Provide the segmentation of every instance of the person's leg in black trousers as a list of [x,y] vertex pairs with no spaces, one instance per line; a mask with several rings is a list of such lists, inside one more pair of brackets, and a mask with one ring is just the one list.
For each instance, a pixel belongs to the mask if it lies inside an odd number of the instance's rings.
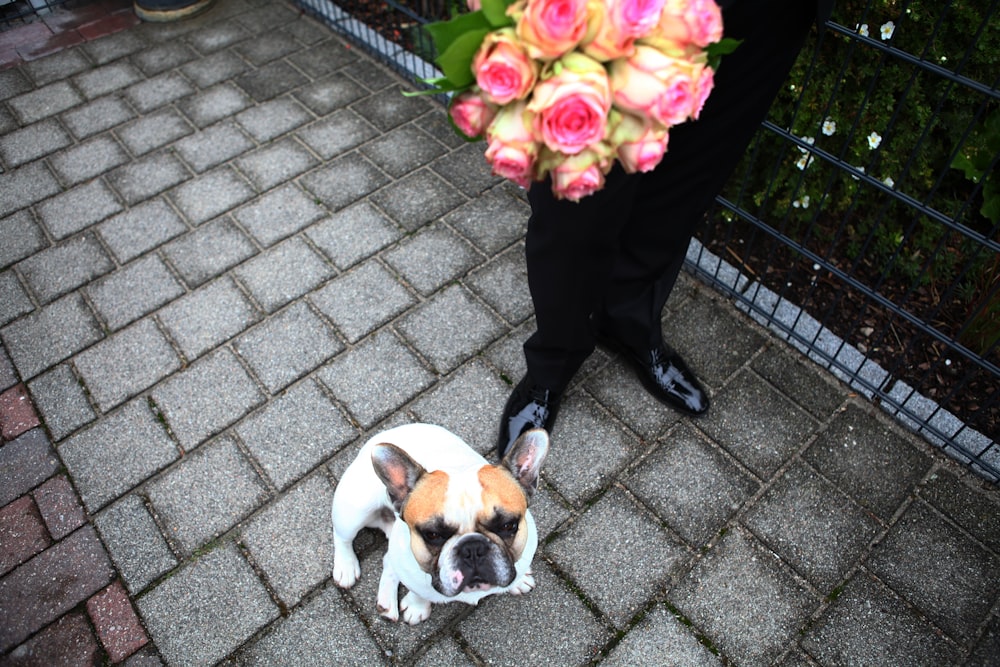
[[660,314],[681,268],[692,234],[741,157],[787,75],[816,15],[815,5],[807,0],[738,0],[724,11],[726,35],[744,41],[716,73],[716,86],[699,119],[672,129],[666,156],[652,173],[627,176],[617,166],[609,175],[604,189],[576,203],[553,198],[548,182],[535,184],[528,193],[532,211],[525,243],[529,285],[535,309],[537,330],[524,345],[528,373],[510,397],[501,419],[498,449],[500,456],[521,431],[536,426],[552,429],[560,395],[595,346],[595,334],[624,353],[649,390],[661,400],[689,414],[703,413],[708,400],[680,358],[663,347]]

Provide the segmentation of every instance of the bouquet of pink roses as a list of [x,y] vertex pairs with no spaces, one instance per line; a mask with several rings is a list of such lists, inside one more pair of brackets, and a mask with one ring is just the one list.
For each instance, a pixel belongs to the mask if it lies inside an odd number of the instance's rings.
[[713,86],[713,68],[708,57],[731,51],[735,43],[722,39],[722,15],[714,0],[467,0],[470,11],[427,27],[439,54],[435,61],[445,76],[427,81],[435,92],[453,93],[448,113],[457,129],[469,139],[486,139],[486,157],[495,173],[525,187],[550,175],[555,196],[575,201],[600,189],[615,160],[629,173],[649,171],[658,164],[667,148],[670,127],[697,117]]

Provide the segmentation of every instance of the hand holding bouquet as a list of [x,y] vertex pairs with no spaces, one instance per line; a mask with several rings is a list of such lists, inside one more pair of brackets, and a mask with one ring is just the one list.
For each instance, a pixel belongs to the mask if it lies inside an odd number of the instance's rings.
[[735,44],[722,38],[721,12],[713,0],[468,0],[469,12],[427,27],[439,52],[436,61],[445,77],[429,81],[437,92],[454,93],[448,112],[456,128],[469,139],[486,139],[486,156],[494,172],[525,187],[550,175],[555,196],[576,201],[600,189],[615,159],[630,173],[653,170],[666,151],[671,126],[697,118],[713,86],[713,69],[708,56],[730,52]]

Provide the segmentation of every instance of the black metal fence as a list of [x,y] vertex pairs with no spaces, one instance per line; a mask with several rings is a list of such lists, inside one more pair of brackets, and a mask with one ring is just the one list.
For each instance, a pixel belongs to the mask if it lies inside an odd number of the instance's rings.
[[[986,3],[873,0],[840,0],[830,21],[807,45],[778,100],[689,251],[689,269],[733,298],[737,306],[924,437],[995,483],[1000,479],[1000,244],[997,231],[1000,220],[1000,122],[998,0]],[[447,15],[443,0],[295,0],[301,6],[414,80],[435,77],[431,48],[419,25]]]
[[66,4],[75,0],[0,0],[0,29],[21,24],[26,21],[31,21],[48,14],[55,8]]

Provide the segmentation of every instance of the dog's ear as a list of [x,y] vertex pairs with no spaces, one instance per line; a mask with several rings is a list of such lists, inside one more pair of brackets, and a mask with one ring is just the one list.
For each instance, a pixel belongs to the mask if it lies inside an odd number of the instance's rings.
[[379,443],[372,449],[372,459],[374,470],[385,486],[394,508],[397,512],[401,511],[402,506],[419,479],[427,471],[400,448],[390,443]]
[[541,466],[549,448],[550,439],[548,433],[543,429],[531,429],[520,435],[507,452],[501,464],[509,470],[524,490],[529,500],[537,487]]

